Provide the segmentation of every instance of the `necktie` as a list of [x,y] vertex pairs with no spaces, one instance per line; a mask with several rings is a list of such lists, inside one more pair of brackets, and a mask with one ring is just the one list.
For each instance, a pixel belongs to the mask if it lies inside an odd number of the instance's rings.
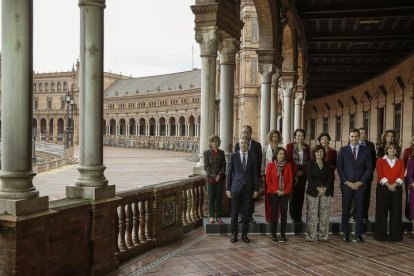
[[245,172],[246,166],[246,158],[245,153],[242,153],[242,163],[243,169]]
[[353,159],[355,162],[356,158],[356,147],[353,147],[352,153],[353,155]]

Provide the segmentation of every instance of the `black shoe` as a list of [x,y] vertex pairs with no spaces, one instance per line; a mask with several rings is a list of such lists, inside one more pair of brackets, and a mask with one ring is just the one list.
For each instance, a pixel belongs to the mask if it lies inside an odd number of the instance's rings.
[[241,238],[242,241],[246,243],[250,243],[250,241],[248,237],[246,236],[248,235],[242,235]]
[[364,240],[361,234],[356,234],[356,241],[360,243],[363,243],[364,241]]
[[250,223],[256,224],[256,222],[252,216],[251,216],[249,220],[249,224]]
[[243,222],[242,218],[239,217],[238,219],[238,223],[242,223]]
[[280,242],[286,242],[287,240],[285,236],[285,234],[281,234],[281,238]]
[[276,234],[272,234],[272,241],[277,242],[278,242],[278,238],[277,238]]
[[350,242],[350,239],[348,234],[343,234],[342,237],[342,241],[346,242]]
[[231,243],[234,243],[238,241],[237,234],[232,234],[231,241]]

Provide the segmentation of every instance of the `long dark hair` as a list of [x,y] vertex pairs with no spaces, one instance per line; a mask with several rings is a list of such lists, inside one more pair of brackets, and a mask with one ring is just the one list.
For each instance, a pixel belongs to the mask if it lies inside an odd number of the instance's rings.
[[277,147],[277,148],[274,153],[272,157],[272,161],[277,160],[277,156],[280,151],[283,151],[285,155],[285,157],[284,161],[286,161],[286,150],[282,147]]

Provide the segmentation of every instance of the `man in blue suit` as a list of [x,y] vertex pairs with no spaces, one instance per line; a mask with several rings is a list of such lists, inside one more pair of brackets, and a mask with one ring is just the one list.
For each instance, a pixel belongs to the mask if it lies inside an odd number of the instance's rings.
[[364,242],[362,237],[363,227],[362,229],[364,206],[364,198],[367,184],[372,173],[372,166],[373,162],[369,151],[366,147],[360,146],[359,142],[360,134],[358,129],[355,128],[350,130],[349,135],[350,144],[339,149],[337,160],[337,169],[340,179],[340,186],[342,194],[342,227],[343,233],[342,240],[346,242],[350,242],[349,233],[349,220],[352,200],[354,200],[355,217],[356,225],[356,229],[355,233],[357,242]]
[[232,233],[231,242],[237,242],[238,230],[238,215],[241,210],[242,218],[242,234],[241,239],[248,244],[250,241],[247,236],[249,221],[249,206],[251,199],[257,197],[258,191],[258,171],[257,166],[259,165],[256,161],[256,156],[252,151],[248,151],[249,145],[249,141],[248,137],[244,136],[240,140],[240,150],[232,154],[229,159],[226,177],[226,193],[227,197],[231,198],[231,231]]

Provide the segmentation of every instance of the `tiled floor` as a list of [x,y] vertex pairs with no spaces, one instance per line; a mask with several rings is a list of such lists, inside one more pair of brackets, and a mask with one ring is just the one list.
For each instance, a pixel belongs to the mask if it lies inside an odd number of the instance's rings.
[[[287,235],[288,243],[273,243],[267,235],[250,235],[251,243],[247,244],[240,241],[234,244],[230,243],[229,236],[224,235],[212,236],[203,235],[201,228],[187,235],[184,240],[167,246],[158,248],[144,254],[121,265],[120,270],[112,275],[141,275],[142,270],[147,264],[151,264],[152,269],[147,270],[144,274],[159,275],[247,275],[251,274],[264,275],[414,275],[413,257],[414,253],[414,239],[412,235],[405,234],[403,243],[376,242],[370,235],[365,238],[366,242],[362,244],[355,242],[343,243],[338,235],[331,235],[329,241],[316,243],[306,242],[303,235]],[[198,242],[175,255],[160,262],[156,260],[191,241],[198,238]]]

